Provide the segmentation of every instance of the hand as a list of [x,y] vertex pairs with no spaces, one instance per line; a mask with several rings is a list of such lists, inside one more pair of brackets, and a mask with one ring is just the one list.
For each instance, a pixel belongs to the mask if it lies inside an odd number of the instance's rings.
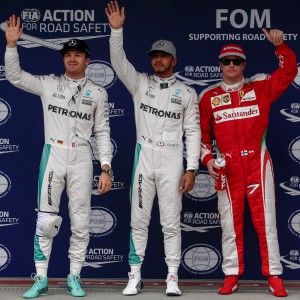
[[211,177],[215,179],[218,179],[219,175],[219,174],[215,172],[215,169],[220,169],[220,167],[218,167],[215,163],[215,159],[212,159],[208,161],[207,165],[207,169]]
[[184,175],[181,181],[180,185],[180,189],[182,193],[187,193],[192,190],[193,187],[195,182],[195,177],[193,173],[188,171],[184,174]]
[[107,8],[105,8],[105,12],[108,18],[110,25],[113,29],[118,29],[122,27],[124,23],[125,19],[125,9],[123,6],[120,12],[119,6],[117,1],[109,1],[111,2],[107,4]]
[[7,42],[7,47],[12,48],[16,47],[17,42],[22,34],[23,32],[23,31],[20,27],[20,17],[17,18],[17,21],[15,15],[13,15],[9,17],[9,21],[6,21],[6,29],[5,33]]
[[283,40],[283,31],[275,29],[271,29],[269,32],[264,28],[262,28],[262,30],[267,38],[274,46],[278,46],[278,45],[282,44]]
[[99,179],[98,188],[100,192],[100,195],[102,195],[109,191],[111,188],[112,183],[111,181],[111,177],[107,174],[102,172]]

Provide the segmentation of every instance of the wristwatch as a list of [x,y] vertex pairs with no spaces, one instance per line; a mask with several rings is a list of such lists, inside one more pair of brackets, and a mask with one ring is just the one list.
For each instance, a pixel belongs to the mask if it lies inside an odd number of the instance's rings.
[[102,173],[106,173],[107,174],[112,178],[113,178],[113,173],[112,169],[106,170],[107,169],[102,169]]
[[196,177],[199,173],[199,169],[191,169],[186,171],[189,172],[194,173],[192,174]]

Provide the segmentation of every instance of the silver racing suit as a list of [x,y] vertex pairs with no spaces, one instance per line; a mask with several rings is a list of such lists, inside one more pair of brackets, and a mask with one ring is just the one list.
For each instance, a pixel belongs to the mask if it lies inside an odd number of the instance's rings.
[[6,48],[5,61],[6,78],[17,87],[41,97],[43,107],[44,119],[45,143],[41,161],[38,185],[38,211],[44,215],[37,220],[37,229],[34,243],[34,261],[43,263],[47,267],[52,247],[52,237],[45,236],[40,228],[46,214],[53,215],[59,212],[60,199],[65,186],[69,200],[68,204],[72,235],[70,239],[69,257],[71,261],[82,265],[85,259],[86,250],[89,240],[89,220],[93,170],[90,142],[93,127],[101,165],[110,165],[112,158],[107,93],[105,89],[89,80],[85,79],[81,85],[71,88],[64,75],[57,76],[52,74],[45,76],[34,76],[24,71],[20,67],[17,48]]
[[110,40],[110,52],[112,65],[118,76],[133,97],[137,140],[132,179],[130,195],[131,201],[131,222],[130,243],[129,264],[141,264],[144,258],[148,235],[148,227],[150,220],[153,201],[157,192],[160,215],[160,221],[164,235],[164,243],[166,262],[169,267],[178,267],[180,263],[181,251],[181,239],[180,214],[182,206],[181,202],[182,194],[179,189],[181,180],[184,172],[183,165],[183,137],[185,133],[187,169],[198,169],[201,136],[200,131],[197,95],[194,89],[178,81],[174,76],[165,81],[155,76],[137,72],[127,59],[123,47],[123,28],[119,29],[112,29]]

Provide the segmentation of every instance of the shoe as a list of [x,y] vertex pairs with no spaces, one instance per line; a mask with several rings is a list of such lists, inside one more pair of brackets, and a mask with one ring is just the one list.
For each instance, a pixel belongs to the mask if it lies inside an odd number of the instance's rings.
[[26,292],[24,293],[22,297],[28,299],[36,298],[40,296],[41,295],[47,295],[48,287],[48,278],[40,275],[32,274],[31,277],[35,282],[31,288]]
[[166,281],[167,285],[166,291],[166,295],[171,296],[180,296],[181,294],[181,292],[179,288],[178,287],[178,276],[173,274],[168,274]]
[[283,284],[283,283],[282,279],[277,276],[269,276],[268,279],[269,284],[269,288],[270,292],[272,292],[275,296],[280,297],[284,297],[288,296],[288,292],[284,289]]
[[236,275],[229,275],[231,276],[226,276],[225,279],[224,284],[218,291],[219,294],[226,295],[231,294],[237,291],[238,289],[238,276]]
[[143,283],[141,280],[141,273],[139,272],[135,272],[137,273],[128,273],[129,279],[128,283],[126,287],[122,292],[123,295],[136,295],[143,287]]
[[82,297],[86,296],[86,292],[81,288],[80,281],[80,275],[68,275],[67,280],[67,289],[70,294],[75,297]]

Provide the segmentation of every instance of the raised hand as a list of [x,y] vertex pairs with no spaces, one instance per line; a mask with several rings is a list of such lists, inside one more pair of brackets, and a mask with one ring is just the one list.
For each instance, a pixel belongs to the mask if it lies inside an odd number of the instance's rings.
[[6,29],[5,33],[7,42],[7,47],[11,48],[16,47],[17,42],[22,34],[23,32],[23,31],[20,27],[20,17],[19,17],[16,19],[15,15],[11,15],[13,16],[10,16],[8,21],[6,21]]
[[269,32],[264,28],[262,28],[262,30],[269,41],[275,46],[280,45],[283,41],[283,31],[275,29],[271,29]]
[[118,29],[122,27],[124,23],[125,19],[125,9],[123,6],[120,11],[118,1],[111,1],[107,4],[107,8],[105,8],[105,12],[108,18],[110,25],[113,29]]

